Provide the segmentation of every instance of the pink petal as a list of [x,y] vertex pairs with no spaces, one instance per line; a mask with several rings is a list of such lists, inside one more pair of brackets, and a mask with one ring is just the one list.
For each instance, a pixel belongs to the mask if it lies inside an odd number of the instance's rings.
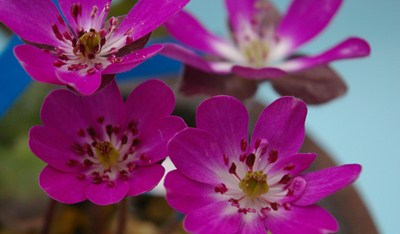
[[281,43],[288,45],[286,54],[289,54],[308,41],[320,33],[328,24],[330,22],[342,3],[342,0],[293,0],[286,14],[282,19],[277,31]]
[[220,62],[208,61],[191,50],[176,44],[168,43],[164,45],[163,50],[159,53],[170,58],[177,60],[206,72],[222,74],[227,74],[231,72],[234,63],[226,62]]
[[230,43],[216,35],[208,31],[198,20],[188,13],[184,11],[181,11],[171,17],[164,25],[170,34],[179,41],[188,46],[211,55],[229,58],[241,55],[236,50]]
[[364,40],[360,38],[349,38],[330,49],[316,56],[302,57],[296,59],[292,59],[282,64],[281,68],[289,72],[301,70],[308,68],[314,67],[319,65],[328,63],[332,61],[338,60],[355,58],[364,57],[369,55],[371,51],[369,44]]
[[[102,26],[108,14],[106,14],[98,19],[104,8],[106,4],[111,5],[111,0],[98,0],[94,1],[92,0],[80,1],[62,0],[58,0],[59,4],[64,16],[67,20],[72,29],[77,29],[83,27],[84,30],[88,30],[92,28],[98,31]],[[78,3],[81,5],[81,11],[78,17],[78,23],[74,18],[71,13],[72,13],[72,5]],[[92,21],[91,14],[95,5],[97,8],[97,12],[95,16]]]
[[73,139],[77,138],[79,129],[86,129],[90,124],[90,118],[83,105],[81,97],[68,90],[57,90],[50,93],[46,98],[43,103],[41,111],[41,118],[44,126],[54,129],[56,129],[66,135]]
[[102,80],[101,73],[100,71],[96,71],[95,73],[91,74],[86,74],[88,73],[83,74],[76,72],[74,72],[58,70],[57,73],[58,79],[64,83],[65,84],[71,87],[81,94],[84,95],[90,95],[97,91],[99,88]]
[[[273,166],[268,170],[268,174],[272,175],[276,173],[282,174],[282,173],[291,175],[293,177],[297,176],[309,167],[315,159],[316,158],[316,154],[306,153],[299,153],[297,154],[291,155],[283,158],[279,158],[277,162],[273,164]],[[290,170],[288,169],[286,168],[290,168]]]
[[136,196],[149,191],[153,189],[160,181],[164,174],[165,170],[162,166],[158,164],[154,164],[154,165],[146,167],[139,167],[135,169],[131,175],[131,177],[128,182],[129,182],[129,190],[127,193],[128,196]]
[[55,36],[52,27],[53,24],[57,25],[60,32],[68,29],[60,23],[57,17],[60,15],[57,9],[51,0],[21,0],[17,1],[13,0],[0,0],[0,21],[9,27],[13,31],[26,41],[32,42],[40,44],[45,44],[54,46],[58,46],[60,42]]
[[187,215],[184,221],[184,227],[187,232],[191,233],[202,234],[221,233],[228,234],[232,234],[237,233],[241,221],[241,217],[236,208],[232,207],[227,201],[222,201],[220,202],[212,203],[199,209],[193,211],[188,214]]
[[278,99],[265,108],[261,114],[255,126],[252,138],[252,146],[259,139],[267,139],[269,143],[269,149],[278,151],[278,157],[284,157],[298,152],[303,142],[305,132],[304,127],[307,111],[307,107],[301,100],[291,97],[283,97]]
[[[77,172],[83,170],[83,166],[77,162],[81,161],[80,160],[79,156],[73,152],[73,146],[74,142],[71,138],[52,128],[48,127],[39,126],[35,126],[30,129],[29,135],[29,146],[31,150],[35,155],[48,164],[58,170],[65,172]],[[74,166],[68,166],[70,159],[76,162]]]
[[146,165],[153,164],[163,159],[168,155],[167,144],[176,133],[183,129],[187,127],[187,126],[183,119],[179,117],[173,116],[169,116],[160,119],[155,122],[150,123],[145,127],[138,130],[143,133],[139,135],[140,143],[137,153],[139,155],[144,154],[146,157],[144,161],[138,160],[136,163],[140,165]]
[[169,17],[176,13],[184,7],[190,0],[139,0],[121,23],[118,30],[117,34],[122,35],[131,29],[134,29],[131,35],[134,40],[138,39],[149,33],[165,22]]
[[215,192],[215,187],[189,179],[189,178],[181,174],[177,169],[168,173],[165,179],[164,185],[167,191],[166,196],[167,201],[169,205],[175,209],[179,210],[180,212],[187,213],[205,206],[215,201],[215,200],[212,196]]
[[231,26],[235,32],[238,32],[243,31],[243,26],[250,26],[252,21],[253,21],[257,3],[258,3],[258,0],[226,0],[225,2],[228,13],[228,19]]
[[199,129],[187,128],[176,135],[169,143],[168,148],[169,155],[176,168],[184,175],[199,182],[214,184],[219,184],[220,182],[217,176],[218,171],[225,167],[222,153],[217,140],[214,136],[203,130]]
[[314,203],[325,197],[330,195],[347,186],[353,182],[357,179],[361,171],[361,166],[357,164],[350,164],[334,167],[324,169],[314,172],[307,173],[301,176],[308,182],[306,188],[303,194],[295,203],[297,205],[306,206]]
[[265,221],[266,226],[271,233],[288,234],[314,234],[333,233],[338,231],[338,225],[334,217],[322,208],[317,206],[312,206],[302,207],[292,206],[289,211],[284,209],[280,209],[275,212],[270,212]]
[[85,180],[78,179],[76,174],[72,174],[59,171],[47,165],[42,171],[39,177],[39,184],[42,189],[52,198],[62,203],[71,204],[80,202],[86,200],[85,191],[87,187],[89,182]]
[[257,68],[247,67],[236,65],[232,67],[232,72],[237,75],[244,78],[259,80],[272,79],[278,78],[287,74],[285,71],[275,67],[269,67]]
[[95,184],[91,183],[88,187],[86,191],[86,195],[88,199],[89,200],[94,203],[98,205],[108,205],[117,203],[122,200],[126,196],[128,191],[129,191],[129,183],[125,181],[117,181],[112,185],[108,185],[110,184],[104,182],[99,184]]
[[63,82],[58,80],[55,73],[56,69],[53,64],[56,59],[53,55],[38,48],[30,45],[19,45],[14,48],[15,55],[27,73],[35,80],[45,83],[50,83],[54,84],[63,85]]
[[[266,229],[265,225],[263,221],[258,214],[254,214],[252,219],[248,220],[244,219],[242,222],[239,233],[244,234],[269,234],[267,233],[266,233]],[[248,214],[246,215],[250,215],[252,214]]]
[[196,124],[197,128],[202,129],[210,133],[216,138],[223,153],[230,157],[238,157],[242,154],[241,145],[242,140],[248,141],[248,114],[246,108],[241,102],[234,98],[229,96],[218,96],[216,97],[210,98],[200,104],[196,113]]
[[153,45],[143,49],[137,50],[125,56],[121,57],[122,61],[118,63],[114,63],[108,66],[103,72],[103,74],[113,74],[125,72],[130,70],[134,68],[146,60],[152,57],[162,50],[163,46],[161,45]]
[[173,92],[165,83],[159,80],[151,80],[144,82],[134,89],[127,99],[126,102],[126,106],[128,113],[128,120],[137,121],[139,125],[147,122],[149,123],[163,117],[169,116],[172,112],[175,104],[175,100]]
[[[90,123],[93,128],[95,124],[102,128],[106,125],[110,124],[114,126],[118,126],[126,121],[126,111],[124,102],[119,90],[119,89],[115,80],[113,80],[108,84],[101,90],[94,94],[90,96],[85,96],[79,99],[82,103],[84,109],[81,110],[81,112],[87,112],[90,118],[91,118]],[[98,120],[99,118],[103,119],[101,127]]]

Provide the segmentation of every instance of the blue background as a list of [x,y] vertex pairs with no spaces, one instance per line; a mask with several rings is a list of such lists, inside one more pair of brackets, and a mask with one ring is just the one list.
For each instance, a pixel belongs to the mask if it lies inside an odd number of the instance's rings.
[[[310,54],[319,52],[350,36],[359,36],[369,40],[373,51],[369,58],[349,61],[335,62],[333,65],[346,81],[349,87],[348,93],[341,98],[322,106],[310,107],[307,122],[307,130],[326,149],[333,154],[340,163],[359,163],[363,165],[363,172],[356,184],[376,221],[381,233],[388,234],[399,233],[397,229],[400,206],[398,200],[400,192],[400,186],[398,173],[400,162],[399,152],[400,126],[398,122],[400,118],[399,92],[400,88],[400,60],[398,56],[400,52],[400,0],[346,0],[335,18],[324,32],[317,38],[305,46],[301,51]],[[0,51],[4,51],[0,57],[0,116],[30,81],[13,58],[11,48],[6,46],[6,41],[0,31]],[[228,35],[225,26],[225,16],[223,1],[211,0],[192,0],[188,6],[189,10],[196,14],[211,30],[221,35]],[[178,70],[179,64],[158,58],[134,71],[139,77],[149,71],[170,73]],[[266,101],[278,97],[267,83],[258,91],[258,99]],[[274,1],[281,11],[287,8],[289,0]],[[148,68],[165,65],[156,71]],[[157,62],[157,66],[151,64]]]

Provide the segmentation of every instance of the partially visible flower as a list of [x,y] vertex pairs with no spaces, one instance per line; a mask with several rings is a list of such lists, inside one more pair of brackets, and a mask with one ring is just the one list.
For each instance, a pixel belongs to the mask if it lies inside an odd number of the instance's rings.
[[283,18],[279,21],[279,15],[268,0],[225,0],[229,24],[233,39],[231,42],[209,32],[189,13],[182,11],[171,17],[165,24],[170,34],[182,43],[207,55],[213,59],[206,59],[178,45],[169,45],[163,54],[182,61],[190,65],[206,71],[222,74],[234,73],[244,78],[255,79],[270,79],[280,77],[289,72],[293,72],[328,63],[335,60],[362,57],[369,55],[370,47],[364,39],[353,37],[345,40],[327,51],[315,56],[305,56],[287,60],[296,50],[319,34],[329,23],[341,5],[342,0],[294,0]]
[[42,126],[33,126],[29,134],[29,145],[33,153],[48,164],[40,174],[39,183],[42,189],[51,197],[63,203],[76,203],[88,199],[94,203],[104,205],[115,203],[127,196],[134,196],[148,191],[157,185],[164,173],[164,169],[158,162],[167,156],[167,143],[176,133],[186,127],[182,119],[174,116],[170,116],[174,107],[174,96],[172,90],[161,81],[151,80],[138,86],[130,95],[124,103],[114,80],[102,90],[91,96],[79,96],[68,90],[57,90],[48,95],[44,102],[41,112]]
[[130,70],[162,49],[162,45],[155,45],[142,49],[147,41],[150,32],[163,23],[172,15],[181,9],[190,0],[139,0],[132,10],[123,18],[111,17],[106,21],[110,8],[111,0],[85,1],[71,0],[58,0],[62,12],[59,12],[51,0],[0,0],[0,20],[23,39],[28,44],[15,47],[15,55],[29,75],[37,81],[69,86],[86,95],[94,93],[101,85],[102,75],[119,73]]
[[183,227],[190,233],[206,234],[211,233],[224,233],[228,234],[253,233],[293,234],[328,233],[338,231],[337,221],[325,210],[314,203],[348,185],[357,178],[361,170],[361,165],[351,164],[323,169],[319,171],[303,173],[315,159],[316,155],[307,153],[297,153],[304,139],[304,126],[307,109],[302,101],[289,97],[283,97],[269,105],[261,114],[256,124],[250,140],[248,140],[248,114],[244,106],[236,99],[226,96],[217,96],[204,101],[198,108],[196,115],[196,128],[188,128],[178,133],[169,143],[168,150],[171,159],[177,169],[168,174],[165,181],[168,203],[174,208],[186,214]]

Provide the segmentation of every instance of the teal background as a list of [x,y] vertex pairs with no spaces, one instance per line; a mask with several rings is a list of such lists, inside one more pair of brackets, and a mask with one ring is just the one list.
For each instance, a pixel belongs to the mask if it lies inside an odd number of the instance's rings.
[[[400,206],[398,201],[400,192],[399,174],[400,156],[399,150],[400,130],[400,61],[398,57],[400,53],[400,0],[345,0],[339,12],[325,31],[300,51],[311,54],[320,52],[334,44],[350,36],[359,36],[368,40],[372,48],[372,53],[369,58],[336,62],[332,64],[342,76],[348,85],[349,89],[348,93],[344,96],[323,106],[310,107],[307,119],[307,129],[327,150],[333,154],[340,163],[359,163],[363,165],[363,171],[356,184],[377,223],[378,227],[383,234],[390,234],[399,233],[398,227]],[[188,8],[215,32],[221,35],[227,35],[223,5],[223,1],[207,0],[192,0]],[[258,91],[258,97],[262,100],[273,100],[277,96],[267,83]],[[287,0],[273,1],[283,13],[291,1]]]
[[[370,58],[337,62],[332,64],[346,81],[349,87],[348,93],[344,96],[323,106],[310,107],[307,122],[307,130],[325,148],[334,155],[339,163],[359,163],[363,165],[363,172],[356,184],[377,223],[381,233],[388,234],[400,233],[397,227],[400,207],[398,197],[400,193],[399,172],[400,159],[399,154],[400,126],[398,122],[400,118],[399,92],[400,88],[400,60],[398,56],[400,52],[400,0],[345,0],[342,8],[326,30],[314,40],[304,47],[301,51],[310,54],[317,53],[350,36],[359,36],[369,40],[373,51]],[[225,26],[225,14],[222,0],[191,0],[188,9],[197,15],[212,31],[224,36],[228,35]],[[10,104],[12,100],[28,81],[24,78],[20,79],[22,83],[19,87],[14,83],[15,89],[4,89],[5,84],[12,82],[6,74],[18,74],[19,66],[12,70],[4,65],[10,57],[5,57],[0,57],[0,81],[3,88],[0,93],[0,116],[2,110]],[[267,83],[258,92],[258,98],[266,102],[278,97]],[[282,12],[289,5],[289,0],[274,1]],[[0,51],[6,51],[6,41],[0,31]],[[153,67],[145,64],[141,71],[146,72],[146,66]],[[178,64],[172,64],[178,70]]]

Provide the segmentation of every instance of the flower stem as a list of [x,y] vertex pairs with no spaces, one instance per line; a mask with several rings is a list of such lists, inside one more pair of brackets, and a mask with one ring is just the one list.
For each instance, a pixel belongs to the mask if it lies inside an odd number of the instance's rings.
[[128,205],[128,201],[126,198],[122,200],[121,201],[119,204],[117,212],[118,212],[117,227],[117,229],[116,234],[124,234],[126,229],[127,219]]
[[55,209],[58,203],[58,202],[50,198],[47,209],[45,214],[44,221],[41,234],[49,234],[50,232],[51,225],[53,220]]

